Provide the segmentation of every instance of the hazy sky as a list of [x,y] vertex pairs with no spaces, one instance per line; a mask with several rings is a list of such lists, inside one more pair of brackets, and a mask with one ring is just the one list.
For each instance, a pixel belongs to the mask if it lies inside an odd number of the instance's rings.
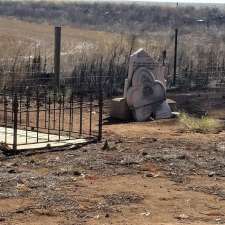
[[[122,1],[127,2],[125,1],[134,2],[142,1],[146,2],[148,1],[151,2],[172,2],[189,3],[206,3],[219,4],[217,3],[225,4],[225,0],[83,0],[84,1],[102,1],[117,2],[115,1],[124,2]],[[63,1],[82,1],[82,0],[61,0]],[[54,2],[62,1],[60,0],[52,0],[50,1],[56,1]]]
[[[221,3],[225,4],[225,0],[128,0],[131,1],[146,1],[161,2],[177,2],[192,3],[215,3],[213,4]],[[113,0],[115,1],[117,0]]]
[[[221,3],[225,4],[225,0],[127,0],[130,1],[135,1],[133,2],[142,1],[158,2],[176,2],[191,3],[215,3],[213,4]],[[120,1],[118,0],[105,0],[108,1]],[[102,0],[98,0],[96,1],[100,1]],[[124,1],[126,0],[122,0]]]
[[225,5],[225,0],[153,0],[156,2],[178,2],[193,3],[193,2],[200,3],[224,3]]
[[[225,4],[225,0],[42,0],[45,1],[51,1],[55,2],[66,1],[70,2],[75,1],[93,1],[97,2],[101,1],[118,2],[124,2],[122,1],[126,2],[127,1],[132,2],[136,2],[140,1],[145,2],[172,2],[189,3],[206,3],[219,4],[217,3]],[[39,0],[29,0],[30,1],[41,1]],[[27,0],[25,0],[25,1],[29,1]],[[11,1],[13,0],[9,0]],[[1,1],[3,0],[0,0]]]

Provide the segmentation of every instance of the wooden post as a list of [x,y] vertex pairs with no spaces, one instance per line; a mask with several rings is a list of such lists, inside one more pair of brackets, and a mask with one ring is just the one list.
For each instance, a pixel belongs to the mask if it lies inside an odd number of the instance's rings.
[[177,66],[177,52],[178,38],[178,30],[176,27],[175,32],[175,41],[174,56],[174,67],[173,82],[173,86],[177,85],[176,84],[176,80]]
[[55,45],[54,62],[54,70],[56,82],[56,87],[58,90],[59,92],[60,86],[60,63],[61,47],[61,27],[55,27]]

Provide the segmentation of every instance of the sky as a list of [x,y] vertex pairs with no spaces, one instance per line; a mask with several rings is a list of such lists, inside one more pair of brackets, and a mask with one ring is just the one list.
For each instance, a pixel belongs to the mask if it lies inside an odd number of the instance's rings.
[[[176,2],[191,3],[211,3],[216,4],[220,3],[223,4],[221,3],[225,4],[225,0],[128,0],[131,1],[148,1],[152,2],[150,1],[155,2]],[[113,1],[117,1],[115,0],[110,0]]]
[[195,3],[193,2],[200,3],[213,3],[215,4],[220,3],[224,3],[225,5],[225,0],[153,0],[156,2],[178,2],[191,3]]
[[[175,2],[190,3],[206,3],[219,4],[217,3],[225,4],[225,0],[91,0],[94,1],[111,1],[109,2],[117,1],[121,1],[119,2],[123,1],[126,2],[124,1],[135,2],[142,1],[149,2],[147,1],[152,2]],[[63,0],[66,1],[74,1],[72,0]],[[61,1],[59,0],[54,0],[57,1]],[[81,1],[83,0],[79,0]]]
[[[225,0],[89,0],[92,1],[107,1],[114,2],[118,1],[123,2],[121,1],[127,2],[125,1],[134,2],[142,1],[149,2],[172,2],[189,3],[206,3],[219,4],[219,3],[221,4],[225,4]],[[66,1],[75,1],[73,0],[63,0]],[[54,0],[57,1],[61,1],[59,0]],[[81,1],[83,0],[79,0]]]
[[[147,2],[172,2],[189,3],[208,3],[217,4],[221,3],[219,4],[224,4],[225,6],[225,0],[45,0],[47,1],[51,1],[55,2],[66,1],[70,2],[75,1],[93,1],[97,2],[101,1],[118,2],[118,1],[121,2],[140,2],[138,1]],[[38,0],[28,0],[31,1],[40,1]]]
[[[225,5],[225,0],[190,0],[192,1],[188,0],[182,0],[176,1],[177,0],[172,1],[174,0],[167,1],[169,0],[164,0],[164,2],[168,2],[166,1],[171,2],[183,2],[187,3],[191,2],[202,3],[215,3],[213,4],[218,3],[224,3]],[[160,0],[156,0],[154,1],[159,1],[160,3]]]

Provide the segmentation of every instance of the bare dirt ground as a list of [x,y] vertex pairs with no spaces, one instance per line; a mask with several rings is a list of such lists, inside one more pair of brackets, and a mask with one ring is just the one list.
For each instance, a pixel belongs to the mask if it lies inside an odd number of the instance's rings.
[[106,120],[104,127],[104,139],[102,143],[88,145],[78,149],[72,149],[64,151],[49,152],[45,151],[40,154],[26,154],[8,157],[2,154],[0,160],[0,224],[20,225],[41,225],[45,224],[52,225],[109,225],[113,224],[122,225],[167,225],[190,224],[198,225],[225,224],[225,130],[205,134],[189,132],[182,127],[177,119],[143,123],[123,123],[111,124]]

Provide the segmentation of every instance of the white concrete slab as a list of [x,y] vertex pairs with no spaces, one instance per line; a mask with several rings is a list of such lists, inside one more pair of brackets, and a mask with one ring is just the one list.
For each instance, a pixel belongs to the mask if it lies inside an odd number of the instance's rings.
[[[86,139],[80,138],[79,139],[71,138],[70,141],[68,136],[60,136],[60,140],[59,142],[59,137],[58,135],[50,134],[49,137],[50,142],[49,140],[48,142],[48,134],[39,132],[38,135],[38,139],[39,143],[35,143],[37,142],[37,132],[35,131],[27,131],[27,145],[26,142],[26,131],[24,130],[18,129],[17,132],[17,142],[18,146],[17,148],[18,150],[25,149],[39,149],[44,148],[48,146],[53,147],[62,147],[66,146],[80,144],[85,143],[88,141]],[[3,143],[7,143],[9,147],[12,147],[13,143],[13,129],[11,128],[0,127],[0,142]],[[6,137],[8,139],[5,139],[5,135]]]

